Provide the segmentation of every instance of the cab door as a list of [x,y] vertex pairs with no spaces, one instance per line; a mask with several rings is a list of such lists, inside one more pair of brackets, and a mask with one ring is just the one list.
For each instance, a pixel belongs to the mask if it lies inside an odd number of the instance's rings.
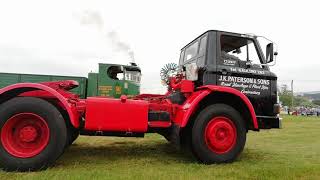
[[216,80],[217,85],[231,87],[239,90],[247,96],[253,105],[257,115],[260,116],[267,116],[272,114],[273,110],[273,103],[271,100],[271,79],[270,72],[267,66],[262,65],[265,61],[261,51],[260,47],[255,39],[250,37],[237,34],[220,32],[221,33],[217,33],[217,60],[216,73],[217,75]]

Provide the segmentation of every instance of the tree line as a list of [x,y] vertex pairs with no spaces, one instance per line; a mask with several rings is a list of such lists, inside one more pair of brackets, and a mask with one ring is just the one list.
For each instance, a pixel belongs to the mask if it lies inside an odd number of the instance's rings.
[[287,85],[282,85],[278,91],[280,100],[281,101],[283,106],[294,107],[300,106],[309,107],[315,107],[320,106],[320,100],[311,100],[307,97],[306,97],[299,95],[294,95]]

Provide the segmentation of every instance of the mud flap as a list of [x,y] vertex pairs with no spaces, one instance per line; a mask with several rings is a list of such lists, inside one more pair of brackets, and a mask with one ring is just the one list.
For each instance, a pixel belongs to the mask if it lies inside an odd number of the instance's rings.
[[175,148],[179,150],[181,149],[180,140],[180,126],[179,126],[175,124],[172,127],[170,135],[170,141],[174,146]]

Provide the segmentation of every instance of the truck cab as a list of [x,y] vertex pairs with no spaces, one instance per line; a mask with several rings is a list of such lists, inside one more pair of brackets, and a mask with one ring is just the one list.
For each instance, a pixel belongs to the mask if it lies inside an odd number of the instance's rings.
[[118,98],[122,95],[126,95],[129,97],[140,94],[140,90],[141,70],[134,62],[129,65],[111,64],[99,63],[99,73],[92,73],[92,72],[88,74],[88,97],[97,96],[113,97]]
[[[187,66],[194,65],[197,69],[197,75],[193,79],[197,87],[208,85],[213,85],[224,86],[234,88],[240,91],[248,97],[254,108],[259,123],[259,127],[268,128],[279,128],[279,119],[278,117],[279,107],[277,95],[277,76],[272,72],[267,64],[273,61],[273,57],[276,52],[273,52],[273,43],[270,43],[265,47],[261,47],[257,36],[213,30],[209,30],[198,37],[181,49],[179,64],[182,68],[186,69]],[[266,52],[261,49],[266,48]]]

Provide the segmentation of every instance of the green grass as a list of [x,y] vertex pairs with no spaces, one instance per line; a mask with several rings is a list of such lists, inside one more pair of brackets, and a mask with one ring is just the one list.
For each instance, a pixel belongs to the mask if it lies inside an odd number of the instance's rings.
[[320,118],[312,117],[306,117],[284,116],[283,129],[264,130],[260,132],[249,132],[246,145],[244,151],[241,155],[234,163],[218,165],[203,165],[198,163],[189,154],[178,151],[159,135],[154,134],[148,135],[144,138],[120,138],[98,137],[80,137],[64,154],[57,162],[55,166],[44,171],[25,173],[9,173],[0,171],[0,179],[113,179],[219,179],[320,179]]

